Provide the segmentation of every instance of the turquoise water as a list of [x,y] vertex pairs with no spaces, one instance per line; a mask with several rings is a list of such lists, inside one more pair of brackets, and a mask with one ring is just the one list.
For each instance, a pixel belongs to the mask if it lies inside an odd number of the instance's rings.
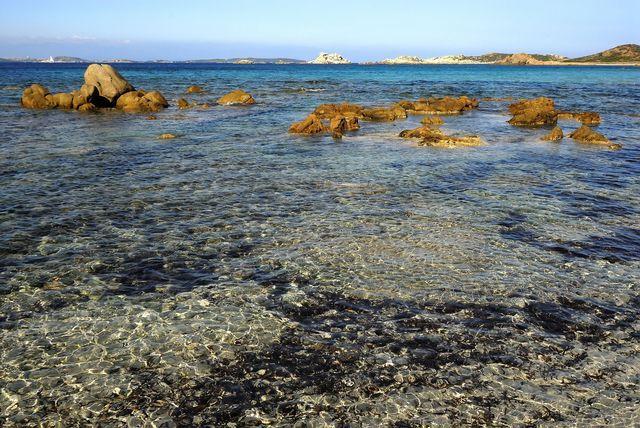
[[[23,110],[18,103],[23,87],[37,81],[54,92],[75,90],[82,82],[83,65],[0,64],[0,422],[7,426],[43,425],[218,426],[275,425],[324,426],[595,425],[640,423],[640,67],[383,66],[270,66],[123,64],[117,68],[137,88],[161,90],[173,105],[149,122],[144,115]],[[538,140],[548,129],[519,129],[506,124],[508,102],[481,102],[478,110],[445,119],[445,131],[482,135],[487,146],[452,150],[426,148],[396,137],[401,130],[418,127],[419,115],[391,123],[362,123],[362,129],[335,142],[328,136],[300,137],[287,134],[287,127],[323,102],[347,101],[379,106],[402,99],[448,95],[483,97],[553,97],[560,109],[599,111],[604,121],[597,130],[624,147],[618,151],[580,145],[568,139],[557,145]],[[177,98],[213,103],[220,95],[239,86],[252,94],[259,104],[246,108],[175,109]],[[191,84],[203,85],[207,94],[184,95]],[[565,135],[577,127],[576,122],[561,122]],[[166,132],[178,135],[175,140],[158,140]]]

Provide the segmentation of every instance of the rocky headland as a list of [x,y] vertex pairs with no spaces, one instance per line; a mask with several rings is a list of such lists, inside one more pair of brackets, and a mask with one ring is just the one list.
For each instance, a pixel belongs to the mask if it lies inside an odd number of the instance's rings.
[[351,64],[351,62],[338,53],[329,53],[321,52],[316,58],[308,62],[310,64]]

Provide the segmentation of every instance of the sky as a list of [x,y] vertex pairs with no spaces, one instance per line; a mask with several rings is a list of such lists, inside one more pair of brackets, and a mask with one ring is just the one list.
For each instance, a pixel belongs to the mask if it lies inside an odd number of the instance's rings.
[[534,2],[499,0],[459,0],[455,1],[407,0],[323,0],[319,1],[289,0],[135,0],[0,0],[0,57],[23,57],[76,56],[88,59],[106,59],[125,58],[137,60],[167,59],[176,60],[242,57],[281,57],[311,59],[321,51],[340,53],[352,61],[380,60],[401,55],[434,56],[452,54],[476,55],[491,52],[554,53],[574,57],[593,53],[626,43],[640,43],[640,0],[538,0]]

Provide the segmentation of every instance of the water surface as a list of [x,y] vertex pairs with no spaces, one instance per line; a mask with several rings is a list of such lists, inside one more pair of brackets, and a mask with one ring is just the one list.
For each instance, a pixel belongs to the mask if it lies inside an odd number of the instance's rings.
[[[83,64],[0,64],[0,422],[7,426],[43,425],[218,426],[275,425],[322,426],[599,425],[640,423],[640,94],[639,67],[361,66],[125,64],[116,66],[136,87],[162,90],[174,107],[179,97],[210,103],[227,91],[241,86],[259,101],[251,108],[167,109],[154,121],[117,112],[28,111],[18,106],[21,89],[37,81],[54,92],[75,90],[82,82]],[[560,109],[593,110],[603,114],[598,130],[624,147],[619,151],[583,146],[566,139],[559,145],[538,140],[548,129],[525,129],[508,126],[507,102],[481,102],[479,110],[446,119],[445,131],[480,134],[487,146],[446,151],[421,147],[396,137],[401,130],[418,126],[419,116],[392,123],[364,123],[361,130],[335,143],[329,136],[299,137],[287,134],[288,124],[304,117],[319,103],[345,101],[381,106],[401,99],[446,95],[484,97],[553,97]],[[208,93],[187,96],[183,92],[192,83],[205,87]],[[577,127],[576,122],[562,122],[565,135]],[[179,136],[173,140],[157,140],[165,131]]]

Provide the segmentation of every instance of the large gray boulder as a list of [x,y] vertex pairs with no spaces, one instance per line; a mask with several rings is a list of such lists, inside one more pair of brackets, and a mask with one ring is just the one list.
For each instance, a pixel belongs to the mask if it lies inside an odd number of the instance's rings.
[[113,106],[119,96],[125,93],[133,91],[134,87],[125,79],[121,76],[115,68],[107,64],[90,64],[87,68],[84,74],[85,83],[96,87],[101,98],[103,98],[109,105]]

